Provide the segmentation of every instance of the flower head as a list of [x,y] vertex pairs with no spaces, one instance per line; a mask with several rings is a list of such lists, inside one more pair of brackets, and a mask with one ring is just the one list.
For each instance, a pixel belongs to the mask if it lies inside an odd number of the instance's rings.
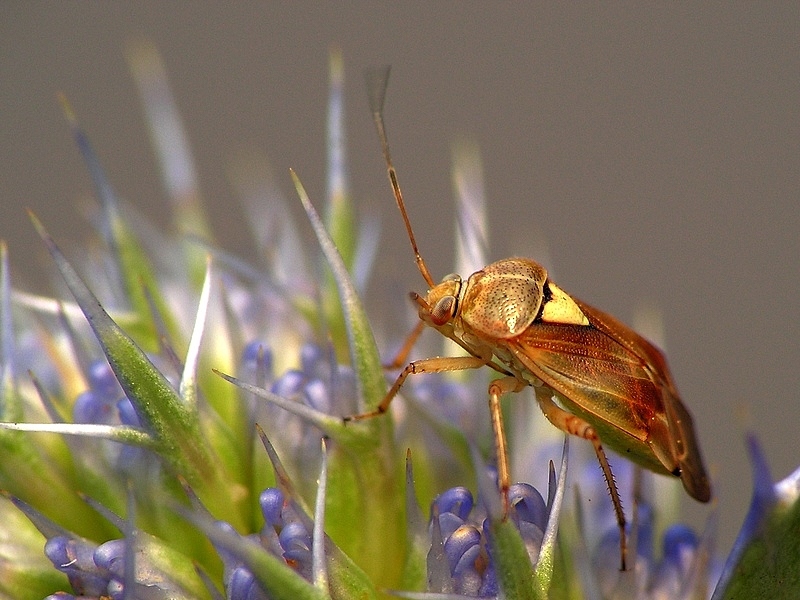
[[[329,199],[321,219],[295,173],[291,176],[323,253],[304,248],[275,180],[252,166],[233,169],[233,179],[254,222],[260,255],[250,263],[216,247],[201,205],[194,166],[157,52],[147,45],[132,48],[130,56],[171,200],[175,235],[163,236],[131,216],[121,203],[70,106],[64,101],[68,121],[94,181],[100,206],[97,222],[106,253],[74,265],[34,215],[32,220],[73,298],[56,300],[12,290],[6,248],[0,246],[0,418],[0,486],[8,492],[0,502],[0,597],[305,599],[383,597],[388,591],[406,598],[693,598],[709,596],[720,573],[709,530],[699,534],[665,517],[666,495],[622,458],[611,458],[631,521],[627,530],[634,556],[630,572],[619,573],[619,530],[596,462],[572,457],[552,427],[546,441],[540,433],[545,419],[509,406],[514,470],[531,474],[537,484],[513,483],[504,506],[497,489],[494,440],[486,406],[488,372],[412,376],[402,388],[403,407],[373,419],[347,423],[342,417],[376,410],[386,395],[386,382],[371,324],[360,300],[378,245],[375,225],[355,223],[347,186],[342,118],[343,62],[335,52],[331,61]],[[758,551],[780,540],[774,573],[800,572],[788,532],[796,523],[797,475],[775,485],[760,480],[743,538],[725,569],[719,595],[748,583],[747,568],[758,563]],[[462,208],[458,212],[459,266],[468,272],[483,266],[488,241],[478,153],[468,144],[458,151],[455,184]],[[516,406],[529,411],[535,400],[525,395]]]

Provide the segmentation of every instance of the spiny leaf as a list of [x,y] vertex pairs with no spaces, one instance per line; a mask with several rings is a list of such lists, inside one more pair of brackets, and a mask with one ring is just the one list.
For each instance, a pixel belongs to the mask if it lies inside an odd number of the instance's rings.
[[[330,473],[330,514],[341,514],[340,531],[331,531],[333,539],[348,539],[347,530],[355,521],[363,524],[363,534],[359,547],[344,548],[380,586],[394,587],[401,574],[401,565],[405,541],[403,530],[402,494],[399,490],[400,478],[390,419],[387,415],[367,423],[355,423],[347,426],[365,427],[375,443],[359,452],[354,461],[341,451],[331,458]],[[374,408],[384,396],[385,384],[375,341],[365,313],[342,259],[295,173],[291,173],[299,196],[334,276],[337,286],[347,329],[352,363],[357,376],[359,396],[368,408]],[[383,498],[381,502],[374,502],[375,497]]]
[[780,483],[773,485],[768,466],[757,440],[750,435],[748,442],[753,469],[754,485],[753,497],[747,517],[715,591],[712,600],[742,600],[754,598],[768,598],[776,600],[788,600],[800,597],[800,486],[800,468]]
[[169,382],[128,335],[117,326],[63,255],[37,218],[31,212],[30,217],[96,336],[120,385],[134,406],[143,425],[155,441],[156,451],[176,473],[183,474],[218,512],[239,524],[243,511],[232,512],[230,501],[224,498],[225,478],[217,457],[210,453],[205,435],[201,430],[196,407],[186,405]]
[[180,331],[164,299],[156,292],[159,288],[149,259],[142,249],[137,238],[121,218],[118,199],[101,163],[94,151],[88,137],[81,127],[73,109],[62,93],[59,98],[65,115],[93,182],[102,212],[102,232],[112,252],[130,305],[138,317],[134,327],[141,343],[155,349],[155,332],[149,317],[149,307],[144,290],[149,289],[153,295],[153,300],[166,323],[168,330],[174,339],[179,339]]

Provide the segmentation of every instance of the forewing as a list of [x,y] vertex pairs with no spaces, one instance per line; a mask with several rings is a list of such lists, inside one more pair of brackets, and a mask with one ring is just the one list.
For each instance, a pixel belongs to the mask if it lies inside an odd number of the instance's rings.
[[663,355],[658,349],[631,329],[607,314],[575,299],[590,321],[590,327],[574,327],[535,323],[521,336],[515,340],[517,357],[537,376],[576,405],[579,410],[618,428],[622,432],[646,442],[653,454],[667,470],[679,475],[687,492],[698,501],[705,502],[711,498],[711,489],[694,430],[692,418],[680,399]]
[[537,377],[576,405],[580,412],[592,415],[591,422],[601,421],[614,426],[622,432],[645,442],[649,437],[654,415],[657,419],[664,414],[660,393],[640,359],[627,348],[593,326],[574,326],[534,322],[524,333],[508,343],[518,360]]
[[674,459],[678,464],[683,485],[689,494],[698,501],[708,502],[712,496],[710,483],[704,466],[691,415],[681,401],[663,354],[654,346],[635,332],[609,315],[581,302],[576,300],[581,309],[586,312],[592,325],[645,360],[645,366],[653,379],[661,390],[664,408],[670,432],[669,441]]

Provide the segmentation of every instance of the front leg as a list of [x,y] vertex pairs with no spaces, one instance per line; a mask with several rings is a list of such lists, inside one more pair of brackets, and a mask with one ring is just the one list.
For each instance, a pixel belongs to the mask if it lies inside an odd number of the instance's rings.
[[412,374],[445,372],[479,368],[487,364],[484,359],[470,356],[462,357],[436,357],[418,360],[409,363],[397,378],[387,394],[374,410],[360,414],[352,415],[342,418],[345,422],[361,420],[378,416],[386,412],[391,402],[397,394],[408,376]]
[[425,322],[420,320],[407,336],[403,344],[395,356],[390,362],[383,364],[383,368],[389,370],[399,369],[404,364],[405,364],[412,349],[425,327]]

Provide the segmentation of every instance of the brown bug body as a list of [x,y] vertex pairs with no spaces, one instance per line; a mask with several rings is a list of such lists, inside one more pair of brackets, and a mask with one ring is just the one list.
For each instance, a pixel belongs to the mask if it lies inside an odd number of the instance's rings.
[[494,362],[520,382],[538,388],[545,387],[556,393],[561,404],[572,414],[591,424],[598,436],[617,452],[650,471],[680,477],[687,492],[695,499],[705,502],[711,498],[710,486],[701,460],[691,417],[681,402],[662,353],[634,331],[607,314],[568,295],[550,281],[544,268],[534,261],[522,257],[498,261],[475,273],[464,282],[458,276],[451,276],[430,290],[419,312],[422,320],[459,344],[475,357],[494,356]]
[[687,492],[698,501],[705,502],[711,498],[711,488],[702,461],[690,414],[682,404],[662,353],[640,335],[611,316],[572,297],[549,280],[546,269],[531,259],[511,258],[498,261],[464,279],[454,274],[435,284],[419,252],[390,157],[382,117],[382,106],[388,74],[387,70],[372,82],[374,119],[383,148],[390,181],[420,271],[430,288],[424,298],[412,293],[422,323],[411,334],[393,364],[403,365],[424,323],[463,347],[471,356],[426,358],[408,363],[376,410],[345,419],[356,420],[383,414],[409,374],[452,371],[489,366],[503,375],[489,384],[489,406],[495,438],[499,483],[507,512],[507,495],[510,484],[507,449],[500,405],[501,395],[522,390],[527,385],[533,386],[538,403],[547,419],[564,432],[587,439],[593,446],[608,485],[620,529],[621,568],[626,570],[625,516],[603,444],[650,471],[680,477]]

